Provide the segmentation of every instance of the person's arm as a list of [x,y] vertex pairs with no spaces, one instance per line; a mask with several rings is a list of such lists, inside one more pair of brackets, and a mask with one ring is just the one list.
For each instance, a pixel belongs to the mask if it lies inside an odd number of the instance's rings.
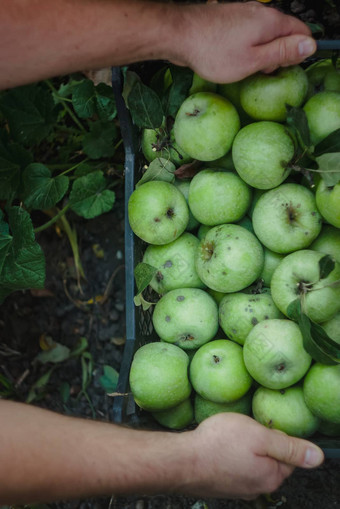
[[22,0],[0,1],[0,85],[2,89],[72,72],[155,59],[165,59],[180,65],[187,65],[203,77],[218,82],[229,82],[238,80],[258,70],[270,71],[278,67],[300,62],[315,51],[316,47],[309,30],[301,21],[255,2],[227,4],[210,3],[193,5],[155,2],[144,0]]
[[0,505],[23,504],[104,495],[175,493],[201,497],[250,498],[275,490],[296,466],[310,468],[319,465],[323,460],[322,451],[313,444],[266,428],[248,417],[237,414],[219,414],[204,421],[195,430],[178,433],[163,431],[141,431],[111,424],[68,417],[20,403],[0,400]]

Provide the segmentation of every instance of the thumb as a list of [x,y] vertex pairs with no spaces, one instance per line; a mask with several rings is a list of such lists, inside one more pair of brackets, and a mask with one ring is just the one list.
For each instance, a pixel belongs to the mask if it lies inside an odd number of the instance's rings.
[[289,436],[284,433],[273,430],[267,443],[267,453],[270,457],[287,464],[303,468],[313,468],[319,466],[324,460],[324,455],[322,450],[317,446],[309,441]]
[[314,53],[317,48],[315,40],[311,37],[295,34],[275,39],[270,42],[257,47],[257,51],[259,52],[259,61],[263,63],[263,67],[261,70],[265,72],[272,72],[279,67],[284,67],[301,63],[306,58]]

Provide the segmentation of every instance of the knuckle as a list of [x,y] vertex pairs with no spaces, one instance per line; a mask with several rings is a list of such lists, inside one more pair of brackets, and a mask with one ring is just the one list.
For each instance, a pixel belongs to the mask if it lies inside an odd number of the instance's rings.
[[289,60],[289,58],[287,46],[285,39],[280,39],[278,42],[278,61],[281,65]]

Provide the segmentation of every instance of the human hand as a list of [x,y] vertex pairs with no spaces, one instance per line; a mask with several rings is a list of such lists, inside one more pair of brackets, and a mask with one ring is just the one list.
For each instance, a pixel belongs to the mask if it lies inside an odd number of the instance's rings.
[[263,5],[257,2],[220,4],[214,1],[204,5],[182,5],[182,23],[178,30],[178,35],[172,46],[174,54],[170,59],[173,63],[190,67],[202,77],[217,83],[227,83],[240,80],[258,71],[273,72],[276,68],[297,64],[301,62],[316,51],[316,44],[307,25],[294,17],[286,15],[275,9]]
[[324,458],[323,453],[316,445],[304,440],[291,437],[280,431],[268,429],[249,417],[240,414],[228,413],[221,413],[207,419],[200,424],[195,430],[182,434],[185,441],[185,448],[190,447],[193,452],[192,468],[182,469],[183,483],[179,488],[179,492],[200,497],[217,497],[252,499],[261,494],[275,491],[281,484],[293,471],[296,466],[304,468],[312,468],[321,464]]

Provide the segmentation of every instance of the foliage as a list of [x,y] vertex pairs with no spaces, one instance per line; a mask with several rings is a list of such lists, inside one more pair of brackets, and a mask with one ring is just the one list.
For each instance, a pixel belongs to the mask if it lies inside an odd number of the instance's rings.
[[[112,179],[116,167],[120,178],[122,163],[114,158],[121,141],[116,119],[116,106],[112,88],[102,83],[96,86],[89,79],[68,79],[62,83],[47,81],[3,91],[0,96],[0,304],[11,291],[30,288],[40,288],[44,287],[45,271],[44,255],[35,237],[36,233],[56,223],[68,235],[74,255],[78,278],[83,275],[76,239],[76,232],[70,225],[65,215],[69,209],[85,219],[91,219],[112,209],[115,199],[115,192],[111,189],[118,182]],[[35,225],[31,215],[32,211],[41,211],[50,218],[45,224]],[[41,220],[42,215],[33,215]]]

